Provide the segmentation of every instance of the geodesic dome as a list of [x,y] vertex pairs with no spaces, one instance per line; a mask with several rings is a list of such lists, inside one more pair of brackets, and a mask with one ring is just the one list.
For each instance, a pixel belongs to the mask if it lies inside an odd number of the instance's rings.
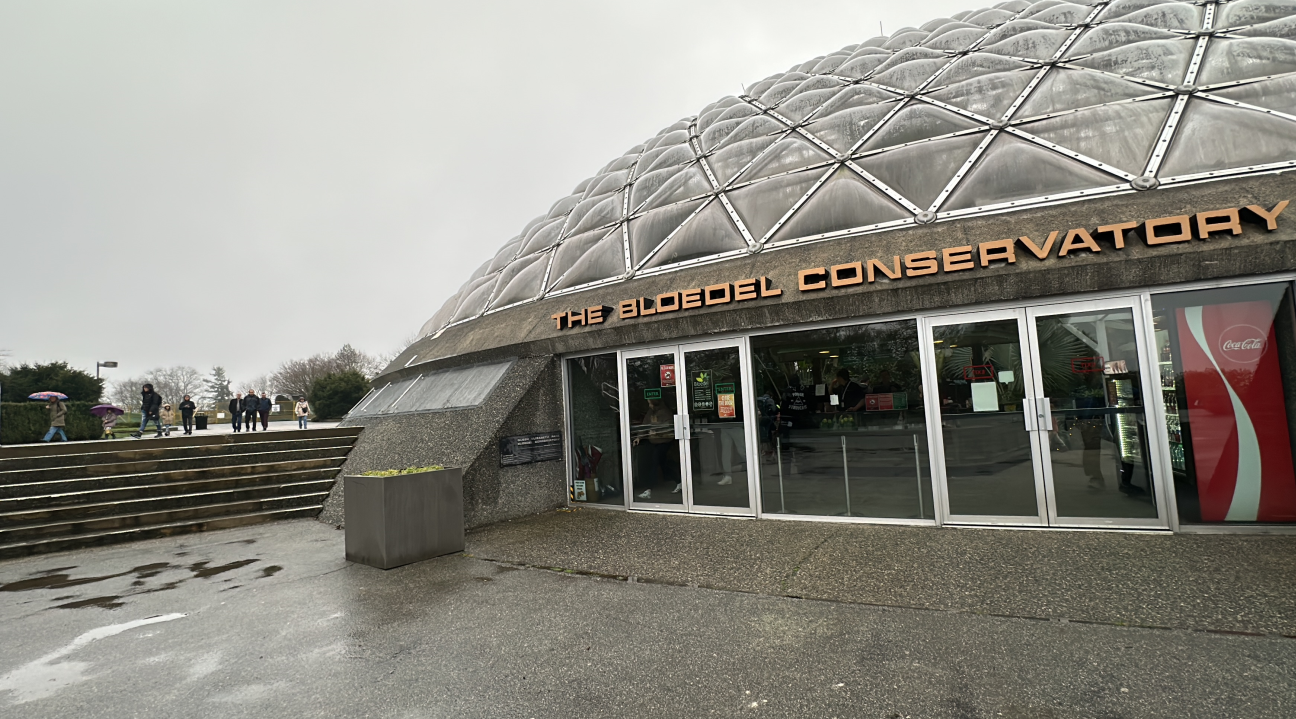
[[693,265],[801,244],[1048,204],[1296,167],[1296,0],[1066,2],[1012,0],[851,45],[755,83],[742,96],[721,98],[616,158],[503,245],[422,328],[422,337],[515,305]]

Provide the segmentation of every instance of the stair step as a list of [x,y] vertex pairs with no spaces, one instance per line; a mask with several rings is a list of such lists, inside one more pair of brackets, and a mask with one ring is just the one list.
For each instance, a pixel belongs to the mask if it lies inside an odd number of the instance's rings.
[[163,473],[178,470],[259,464],[268,464],[284,461],[308,459],[346,457],[351,447],[331,447],[299,450],[243,453],[193,458],[151,458],[143,460],[109,463],[58,466],[35,469],[0,470],[0,486],[19,483],[25,484],[81,478],[103,477],[127,474],[139,474],[149,472]]
[[322,504],[310,506],[230,515],[209,519],[182,521],[121,529],[0,544],[0,558],[11,558],[46,553],[93,547],[132,541],[229,528],[293,518],[314,518],[322,509]]
[[0,484],[0,499],[10,499],[47,494],[63,494],[138,485],[163,485],[177,482],[313,469],[340,468],[345,461],[345,456],[258,464],[238,465],[193,469],[175,470],[167,472],[146,472],[98,477],[91,477],[26,483]]
[[97,450],[81,452],[7,458],[0,456],[0,471],[143,461],[153,459],[187,459],[257,452],[287,451],[305,449],[336,448],[347,452],[354,445],[355,437],[323,437],[310,439],[274,440],[263,442],[233,444],[221,443],[173,447],[153,445],[146,442],[124,441],[86,443],[99,445],[110,444],[112,451]]
[[19,458],[121,451],[124,443],[140,444],[146,442],[148,447],[174,448],[213,445],[243,445],[261,442],[346,437],[353,441],[362,432],[360,427],[335,428],[312,430],[283,430],[271,432],[199,436],[175,436],[134,441],[121,439],[69,442],[33,443],[0,447],[0,460]]
[[46,493],[0,499],[0,514],[44,508],[54,508],[187,494],[197,492],[241,488],[315,480],[334,480],[337,474],[335,466],[282,472],[257,473],[151,484],[132,484],[108,488],[99,488],[50,494]]
[[216,518],[229,515],[260,513],[276,510],[300,508],[310,506],[320,506],[329,493],[325,491],[263,499],[211,504],[130,514],[115,515],[90,519],[12,527],[0,528],[0,545],[19,543],[47,537],[88,534],[137,527]]
[[117,501],[88,503],[7,511],[0,515],[0,533],[76,521],[87,521],[126,514],[134,515],[179,510],[216,504],[232,504],[251,501],[261,501],[317,493],[327,494],[333,484],[333,479],[310,479],[295,482],[269,483],[253,486],[171,494],[159,497],[143,497]]

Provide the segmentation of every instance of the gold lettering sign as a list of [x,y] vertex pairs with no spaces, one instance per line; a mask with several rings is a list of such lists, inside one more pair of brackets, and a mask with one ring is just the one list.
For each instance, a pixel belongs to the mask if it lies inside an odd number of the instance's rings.
[[[797,291],[807,293],[874,283],[882,277],[889,281],[942,273],[947,274],[975,269],[1018,264],[1016,252],[1018,245],[1039,261],[1103,252],[1105,248],[1123,250],[1130,233],[1152,247],[1242,234],[1243,221],[1262,225],[1268,231],[1277,230],[1277,220],[1290,203],[1285,199],[1268,210],[1258,204],[1156,218],[1099,225],[1095,229],[1077,228],[1050,231],[1041,241],[1023,236],[892,256],[889,260],[873,258],[802,269],[797,272]],[[616,313],[617,319],[628,320],[660,314],[779,297],[784,293],[767,275],[619,301]],[[597,306],[557,313],[551,316],[559,330],[603,324],[613,311],[611,307]]]

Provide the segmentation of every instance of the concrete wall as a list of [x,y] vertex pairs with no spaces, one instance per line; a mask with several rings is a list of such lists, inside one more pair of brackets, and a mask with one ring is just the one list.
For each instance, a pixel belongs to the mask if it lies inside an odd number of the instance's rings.
[[[565,465],[561,460],[506,468],[499,467],[498,440],[504,436],[562,430],[561,374],[557,360],[551,357],[519,357],[482,405],[468,409],[364,418],[342,424],[366,427],[342,469],[342,476],[367,471],[439,464],[464,468],[465,526],[472,527],[540,512],[566,503]],[[343,482],[337,482],[319,519],[330,524],[342,524],[344,516]]]

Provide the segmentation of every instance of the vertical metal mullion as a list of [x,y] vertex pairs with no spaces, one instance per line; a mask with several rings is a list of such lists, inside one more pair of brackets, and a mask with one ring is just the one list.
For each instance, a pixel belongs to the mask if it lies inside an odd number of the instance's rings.
[[1167,432],[1167,413],[1164,402],[1164,393],[1161,388],[1161,372],[1156,350],[1156,342],[1154,318],[1150,291],[1140,292],[1137,303],[1142,320],[1141,334],[1145,341],[1141,359],[1152,370],[1144,374],[1155,374],[1148,378],[1156,383],[1152,401],[1143,403],[1150,411],[1149,424],[1156,423],[1156,428],[1149,427],[1148,438],[1149,444],[1155,444],[1155,448],[1151,450],[1155,463],[1152,467],[1157,506],[1160,520],[1174,532],[1180,531],[1173,471],[1173,464],[1170,454]]
[[929,480],[933,491],[933,513],[936,526],[944,526],[950,514],[948,497],[946,470],[940,410],[939,387],[937,383],[933,326],[932,319],[920,316],[916,321],[919,334],[919,350],[921,366],[920,378],[923,385],[930,474]]

